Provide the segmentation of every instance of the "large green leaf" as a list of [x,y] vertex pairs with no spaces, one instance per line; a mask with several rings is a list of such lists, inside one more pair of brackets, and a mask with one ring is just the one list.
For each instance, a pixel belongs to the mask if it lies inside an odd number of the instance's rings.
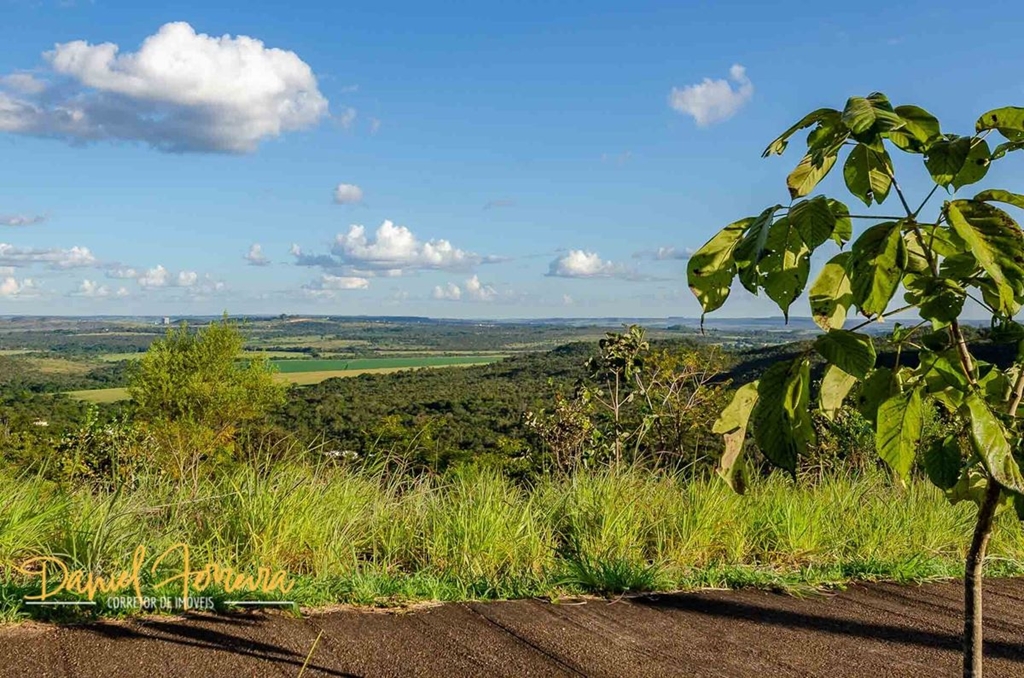
[[831,238],[841,247],[851,239],[853,231],[849,208],[843,202],[833,199],[827,199],[830,208],[835,218],[835,223]]
[[955,437],[947,436],[944,440],[935,440],[923,449],[923,465],[928,476],[937,487],[945,490],[953,488],[957,483],[961,475],[962,457],[960,446]]
[[863,142],[871,141],[871,137],[902,127],[905,123],[895,112],[886,96],[877,92],[865,97],[853,97],[848,100],[842,115],[842,121],[854,137]]
[[821,108],[810,113],[792,126],[781,135],[770,143],[761,156],[766,157],[773,154],[781,155],[787,147],[789,138],[798,131],[816,124],[824,126],[832,126],[840,122],[841,115],[839,111],[828,108]]
[[948,203],[946,211],[950,225],[988,275],[993,285],[998,300],[997,309],[1005,316],[1011,317],[1019,307],[1019,300],[1024,294],[1024,235],[1019,227],[1008,214],[986,203],[966,200],[958,200]]
[[907,255],[899,224],[895,222],[886,222],[867,229],[853,244],[850,267],[851,287],[854,302],[862,314],[868,317],[883,313],[897,288],[907,263]]
[[908,477],[918,450],[923,429],[924,411],[920,391],[915,389],[905,394],[896,394],[883,401],[878,407],[876,433],[876,448],[880,456],[900,478],[904,479]]
[[848,308],[854,303],[848,269],[851,252],[842,252],[835,256],[825,264],[809,291],[809,298],[812,317],[817,325],[825,330],[842,328],[846,318]]
[[[833,236],[837,223],[837,217],[832,205],[827,198],[820,196],[811,199],[803,200],[793,205],[788,215],[791,223],[796,227],[806,245],[813,250],[821,245]],[[838,202],[835,207],[836,210],[846,208]]]
[[775,301],[788,321],[788,310],[793,301],[798,297],[805,287],[809,273],[810,263],[810,250],[804,242],[799,231],[787,216],[776,221],[769,231],[766,248],[766,252],[759,265],[759,270],[762,275],[761,283],[768,297]]
[[747,290],[753,294],[757,294],[761,281],[758,269],[758,265],[765,251],[768,235],[776,212],[782,205],[775,205],[766,209],[750,223],[743,238],[736,246],[733,254],[739,273],[740,281]]
[[973,200],[984,202],[1000,202],[1024,209],[1024,195],[1019,194],[997,189],[989,189],[981,192],[974,196]]
[[892,164],[888,154],[884,149],[877,151],[864,144],[858,144],[850,153],[844,165],[843,172],[846,184],[851,193],[858,197],[869,207],[873,201],[882,203],[888,195],[892,184]]
[[808,153],[787,177],[787,185],[790,195],[794,199],[808,195],[829,172],[835,164],[837,157],[837,151],[825,154]]
[[746,486],[746,465],[743,456],[743,449],[748,421],[758,397],[758,382],[754,381],[739,388],[714,425],[713,431],[723,435],[725,446],[717,471],[735,492],[744,493]]
[[898,391],[892,371],[884,367],[873,370],[869,376],[863,381],[856,400],[859,411],[872,425],[876,425],[878,409],[881,403]]
[[820,387],[819,400],[819,406],[821,411],[829,420],[833,421],[838,413],[844,400],[852,388],[858,382],[857,378],[849,374],[835,365],[829,365],[826,370]]
[[889,131],[886,136],[898,147],[905,151],[916,153],[922,153],[935,141],[941,137],[939,122],[935,117],[920,107],[909,105],[895,107],[895,112],[903,121],[903,127]]
[[736,269],[733,253],[749,225],[753,222],[755,218],[747,218],[726,226],[690,257],[687,266],[688,285],[700,303],[704,313],[716,310],[722,306],[729,295]]
[[969,153],[961,169],[951,182],[955,191],[964,186],[979,182],[986,176],[991,162],[991,152],[986,140],[980,140],[972,145]]
[[815,349],[831,364],[856,377],[865,378],[874,366],[876,358],[875,350],[870,337],[864,334],[838,329],[832,329],[817,339],[815,343]]
[[762,453],[775,465],[795,473],[798,455],[804,454],[815,438],[810,418],[809,405],[810,378],[808,360],[798,359],[791,362],[779,362],[767,369],[758,382],[758,399],[752,414],[752,423],[755,440]]
[[992,412],[986,402],[976,393],[972,393],[964,401],[965,416],[969,419],[970,438],[975,452],[981,459],[990,476],[1005,488],[1017,493],[1024,493],[1024,478],[1015,460],[1002,423]]
[[980,132],[991,129],[997,130],[1005,137],[1011,141],[1019,141],[1024,140],[1024,107],[1005,107],[985,112],[976,123],[976,130]]
[[963,169],[971,150],[971,137],[960,137],[951,140],[946,139],[933,143],[926,153],[925,164],[935,183],[947,188]]

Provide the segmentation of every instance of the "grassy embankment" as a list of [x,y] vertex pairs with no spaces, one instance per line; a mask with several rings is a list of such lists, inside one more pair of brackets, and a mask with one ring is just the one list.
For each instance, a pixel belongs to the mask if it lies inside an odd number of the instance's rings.
[[[504,358],[504,354],[488,355],[436,356],[400,357],[349,359],[271,359],[278,371],[277,380],[302,386],[315,384],[333,377],[351,377],[367,374],[388,373],[412,369],[448,367],[465,367],[488,364]],[[70,391],[68,396],[96,403],[110,403],[128,398],[127,388],[113,388]]]
[[[881,475],[858,478],[836,477],[797,487],[781,476],[755,483],[746,497],[736,496],[718,479],[684,482],[674,476],[638,470],[595,470],[521,486],[491,471],[471,469],[443,476],[389,478],[339,466],[279,465],[266,469],[242,468],[187,491],[157,477],[120,492],[65,490],[35,479],[0,478],[0,619],[13,620],[27,614],[21,597],[34,589],[13,574],[13,566],[34,555],[58,555],[73,568],[107,572],[127,566],[132,551],[143,543],[153,555],[180,541],[190,544],[194,568],[213,560],[252,572],[259,566],[287,570],[296,583],[288,598],[308,607],[334,603],[387,604],[425,600],[459,600],[751,585],[774,587],[822,586],[862,579],[913,581],[960,575],[974,519],[973,505],[950,506],[938,490],[919,482],[899,489]],[[1024,573],[1024,533],[1014,515],[1000,516],[991,549],[990,573]]]

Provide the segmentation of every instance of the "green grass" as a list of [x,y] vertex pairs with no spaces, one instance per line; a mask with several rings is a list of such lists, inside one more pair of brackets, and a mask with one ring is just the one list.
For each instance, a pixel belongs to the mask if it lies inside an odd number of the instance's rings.
[[374,369],[405,369],[423,367],[434,367],[489,363],[501,359],[502,355],[485,356],[477,355],[465,355],[461,356],[437,356],[337,359],[324,360],[320,359],[271,360],[275,367],[282,373],[365,370]]
[[[472,468],[442,476],[386,477],[341,466],[308,467],[293,464],[262,468],[241,468],[187,490],[153,476],[131,491],[64,490],[37,479],[0,479],[0,619],[16,619],[28,613],[19,600],[34,584],[12,574],[12,566],[33,555],[56,554],[75,566],[104,572],[123,567],[139,543],[155,554],[180,541],[190,544],[195,563],[213,560],[251,571],[260,566],[287,570],[297,584],[289,597],[309,607],[342,602],[383,605],[424,600],[461,600],[739,586],[786,588],[836,586],[854,580],[920,581],[960,575],[974,517],[973,505],[950,506],[940,492],[919,482],[901,490],[882,476],[830,478],[816,484],[795,486],[782,476],[754,484],[747,496],[737,496],[716,479],[685,482],[671,475],[634,470],[593,470],[567,478],[546,478],[524,487],[492,471]],[[990,573],[1024,574],[1024,533],[1013,515],[1000,515],[991,546]]]

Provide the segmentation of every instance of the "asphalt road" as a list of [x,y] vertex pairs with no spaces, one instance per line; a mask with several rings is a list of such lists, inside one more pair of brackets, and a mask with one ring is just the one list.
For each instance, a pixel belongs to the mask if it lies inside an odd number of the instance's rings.
[[[298,676],[318,634],[322,634],[303,676],[751,676],[906,677],[950,676],[959,674],[961,588],[955,582],[918,586],[874,585],[852,587],[841,594],[798,598],[759,591],[718,591],[625,599],[551,603],[533,600],[493,603],[447,604],[403,613],[347,610],[296,618],[274,613],[231,616],[152,617],[133,621],[61,626],[34,624],[0,627],[0,677],[89,677]],[[986,588],[986,677],[1024,676],[1024,579],[990,581]]]

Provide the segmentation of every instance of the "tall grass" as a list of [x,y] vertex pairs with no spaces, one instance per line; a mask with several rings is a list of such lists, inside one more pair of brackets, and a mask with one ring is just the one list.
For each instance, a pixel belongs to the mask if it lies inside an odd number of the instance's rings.
[[[693,480],[631,468],[589,470],[523,485],[487,468],[466,468],[440,476],[409,476],[361,471],[344,467],[282,463],[236,469],[186,491],[153,476],[134,489],[117,491],[64,490],[40,480],[0,478],[0,618],[21,615],[20,593],[26,584],[13,567],[33,555],[57,555],[73,567],[102,573],[127,566],[134,548],[144,543],[153,555],[181,541],[190,545],[193,562],[217,561],[252,572],[260,566],[287,570],[297,584],[290,597],[307,606],[344,602],[379,604],[429,599],[445,600],[679,589],[691,587],[753,585],[778,587],[835,584],[857,579],[917,580],[959,575],[975,514],[973,505],[950,506],[940,492],[922,482],[896,488],[882,474],[854,477],[835,475],[804,486],[778,475],[754,484],[746,496],[737,496],[717,479]],[[1024,535],[1014,516],[1001,516],[991,547],[995,569],[1003,573],[1024,572]]]

